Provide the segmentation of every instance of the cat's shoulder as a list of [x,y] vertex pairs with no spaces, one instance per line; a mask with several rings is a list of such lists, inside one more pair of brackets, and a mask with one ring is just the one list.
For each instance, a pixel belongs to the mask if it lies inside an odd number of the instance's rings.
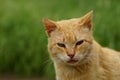
[[105,51],[104,52],[115,54],[120,54],[120,52],[110,48],[105,47],[101,48]]
[[115,62],[120,60],[120,52],[117,51],[109,48],[104,47],[102,48],[103,50],[104,55],[106,55],[106,58],[110,59],[108,60],[113,60],[113,63],[115,60]]

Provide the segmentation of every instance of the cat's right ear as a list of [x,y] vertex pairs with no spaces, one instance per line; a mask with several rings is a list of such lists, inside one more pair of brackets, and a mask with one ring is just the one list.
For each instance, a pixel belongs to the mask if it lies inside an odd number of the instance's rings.
[[50,20],[45,18],[45,19],[42,20],[44,26],[47,33],[48,37],[50,37],[52,31],[53,31],[56,29],[56,25],[54,21]]

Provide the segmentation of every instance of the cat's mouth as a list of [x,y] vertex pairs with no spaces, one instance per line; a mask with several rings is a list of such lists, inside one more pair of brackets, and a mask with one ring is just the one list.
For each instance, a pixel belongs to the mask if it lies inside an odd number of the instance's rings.
[[78,62],[78,60],[73,59],[69,59],[71,60],[67,61],[68,63],[73,64]]

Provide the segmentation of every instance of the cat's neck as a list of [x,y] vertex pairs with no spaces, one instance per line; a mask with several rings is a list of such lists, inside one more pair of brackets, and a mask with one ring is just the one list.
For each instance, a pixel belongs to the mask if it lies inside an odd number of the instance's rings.
[[[77,80],[78,80],[78,76],[80,80],[81,80],[82,76],[84,77],[85,75],[89,77],[88,75],[95,75],[96,74],[97,66],[99,65],[98,61],[99,63],[99,52],[100,54],[102,50],[100,49],[102,49],[100,45],[95,41],[93,41],[93,44],[91,49],[90,54],[92,54],[90,59],[86,62],[83,64],[82,64],[75,66],[70,66],[63,63],[56,63],[58,62],[54,63],[57,79],[58,80],[62,79],[59,77],[66,78],[63,80],[69,80],[68,78],[70,78],[70,80]],[[91,73],[91,70],[93,74],[88,74]],[[71,78],[75,77],[74,78],[74,79]],[[85,80],[84,78],[83,80]]]

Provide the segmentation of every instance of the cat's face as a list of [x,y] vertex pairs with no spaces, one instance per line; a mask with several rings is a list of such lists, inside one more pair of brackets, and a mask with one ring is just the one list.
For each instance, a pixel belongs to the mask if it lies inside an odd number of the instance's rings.
[[92,12],[90,12],[84,16],[80,18],[67,20],[59,21],[57,21],[57,22],[45,19],[43,21],[48,37],[48,49],[51,57],[54,62],[60,62],[70,65],[77,65],[84,62],[85,61],[89,58],[92,44],[92,37],[91,24],[91,20]]

